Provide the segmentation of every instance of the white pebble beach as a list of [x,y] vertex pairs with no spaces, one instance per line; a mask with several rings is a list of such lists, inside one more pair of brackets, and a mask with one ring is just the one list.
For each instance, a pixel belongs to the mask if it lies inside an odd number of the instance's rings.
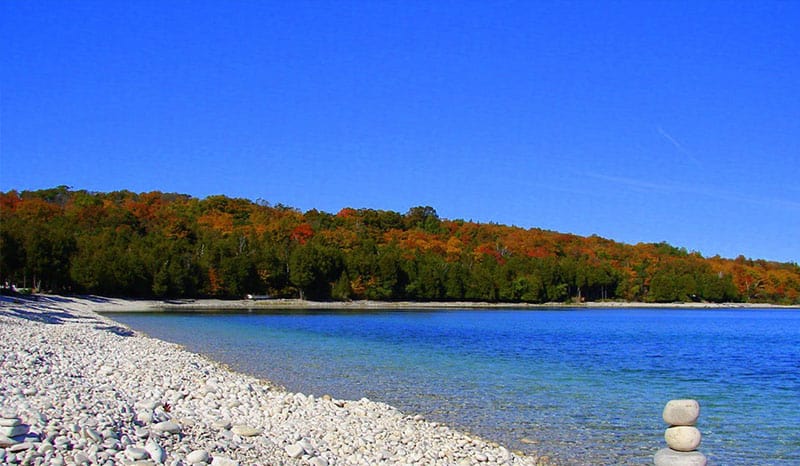
[[376,465],[380,464],[455,465],[499,464],[516,465],[548,464],[547,459],[525,456],[469,434],[400,411],[386,404],[367,400],[340,400],[288,392],[267,381],[236,372],[176,345],[144,336],[102,315],[96,311],[144,309],[153,305],[121,300],[44,296],[35,299],[2,297],[0,304],[0,464],[203,465]]

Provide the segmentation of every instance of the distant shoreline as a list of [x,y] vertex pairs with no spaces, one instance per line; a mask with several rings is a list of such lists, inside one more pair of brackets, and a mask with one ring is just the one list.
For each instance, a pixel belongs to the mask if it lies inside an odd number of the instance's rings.
[[537,304],[521,303],[451,302],[394,302],[365,300],[344,302],[340,301],[326,302],[295,299],[270,299],[256,300],[242,299],[236,300],[206,299],[143,300],[128,298],[114,298],[94,296],[76,296],[94,302],[96,311],[103,313],[127,312],[184,311],[242,310],[277,310],[284,309],[301,310],[306,309],[329,310],[377,310],[381,309],[404,310],[429,309],[529,309],[533,310],[556,309],[734,309],[800,309],[800,305],[782,305],[759,303],[654,303],[632,302],[590,302],[578,304],[552,303]]

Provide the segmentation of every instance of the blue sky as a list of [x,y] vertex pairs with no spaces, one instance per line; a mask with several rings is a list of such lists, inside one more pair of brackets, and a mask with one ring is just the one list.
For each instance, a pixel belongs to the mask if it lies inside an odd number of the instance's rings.
[[431,205],[444,217],[542,228],[585,235],[595,234],[628,243],[665,241],[704,254],[800,262],[800,2],[724,2],[288,1],[6,1],[0,2],[0,191],[46,188],[64,184],[77,189],[181,192],[200,197],[221,194],[332,212],[347,206],[404,211],[416,205]]

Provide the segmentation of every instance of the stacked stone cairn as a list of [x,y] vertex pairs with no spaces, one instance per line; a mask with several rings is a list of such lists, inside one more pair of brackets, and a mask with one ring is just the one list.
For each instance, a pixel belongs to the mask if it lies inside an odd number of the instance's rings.
[[664,448],[658,451],[655,456],[655,466],[706,466],[707,460],[703,453],[696,451],[701,442],[701,433],[695,426],[700,413],[700,406],[696,400],[688,399],[670,400],[666,405],[663,412],[663,419],[669,426],[665,432],[665,438],[668,448]]
[[3,410],[0,414],[0,464],[7,462],[7,456],[29,449],[32,445],[28,440],[33,435],[29,433],[30,426],[23,423],[21,418],[17,416],[15,412],[7,410]]

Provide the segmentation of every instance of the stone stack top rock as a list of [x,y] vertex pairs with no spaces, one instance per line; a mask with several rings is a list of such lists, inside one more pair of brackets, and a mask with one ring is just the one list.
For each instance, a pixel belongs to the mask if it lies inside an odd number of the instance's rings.
[[700,414],[700,407],[698,401],[691,399],[680,399],[669,401],[664,408],[662,416],[665,422],[671,426],[695,426]]

